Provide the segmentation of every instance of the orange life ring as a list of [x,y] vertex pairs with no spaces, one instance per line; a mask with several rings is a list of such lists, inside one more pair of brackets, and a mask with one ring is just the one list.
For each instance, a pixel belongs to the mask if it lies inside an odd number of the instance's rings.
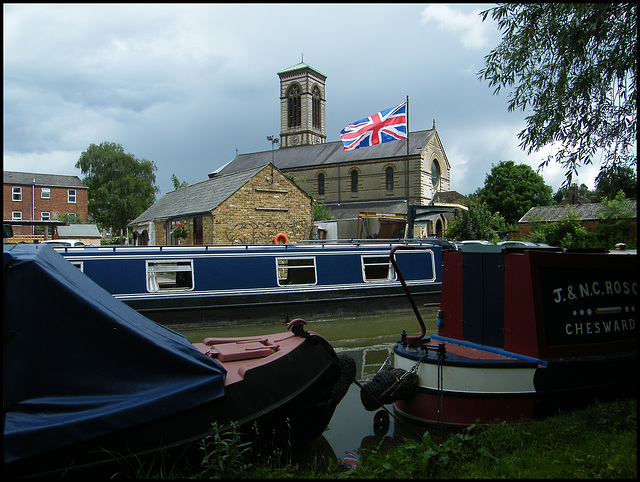
[[[279,233],[274,237],[274,241],[273,239],[274,244],[289,244],[289,241],[287,236],[283,233]],[[282,239],[284,242],[282,243],[278,242]]]

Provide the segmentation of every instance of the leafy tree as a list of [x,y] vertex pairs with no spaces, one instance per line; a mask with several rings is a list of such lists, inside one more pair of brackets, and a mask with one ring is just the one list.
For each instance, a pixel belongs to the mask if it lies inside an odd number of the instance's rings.
[[478,73],[480,80],[487,80],[495,95],[503,88],[510,88],[508,110],[531,108],[532,113],[527,118],[527,127],[519,133],[520,147],[529,154],[546,146],[557,147],[557,151],[541,163],[541,168],[555,160],[566,169],[566,185],[570,183],[579,166],[590,164],[596,151],[601,149],[606,153],[605,164],[636,163],[635,153],[637,121],[636,99],[637,77],[637,16],[635,3],[506,3],[482,12],[483,22],[490,15],[496,22],[503,35],[501,43],[485,57],[485,67]]
[[538,222],[531,220],[532,228],[529,239],[533,242],[540,243],[544,243],[558,247],[579,249],[596,247],[596,242],[595,235],[582,226],[579,216],[576,212],[571,211],[566,215],[554,222]]
[[82,180],[88,186],[88,210],[100,227],[110,228],[115,232],[126,228],[127,223],[136,217],[155,202],[155,195],[159,190],[155,183],[155,173],[157,169],[154,162],[143,159],[137,160],[134,155],[125,153],[121,145],[107,142],[98,145],[92,144],[81,155],[76,165],[86,177]]
[[314,221],[322,221],[334,219],[332,215],[329,208],[325,204],[320,201],[314,201],[313,207],[314,211]]
[[515,224],[532,206],[544,206],[553,204],[552,188],[544,183],[544,179],[529,166],[524,164],[517,165],[512,161],[504,161],[492,166],[491,173],[486,175],[484,187],[476,191],[476,196],[479,201],[487,204],[488,209],[492,212],[499,212],[508,224]]
[[633,243],[631,235],[633,227],[633,217],[629,202],[623,192],[619,191],[615,198],[608,200],[603,200],[599,216],[600,225],[596,231],[596,236],[598,240],[598,246],[610,249],[614,249],[616,244],[621,242],[626,243],[628,247],[632,247]]
[[188,186],[189,185],[187,181],[184,181],[180,182],[177,177],[173,173],[171,179],[175,190],[177,190]]
[[501,241],[503,236],[508,230],[504,218],[498,213],[492,214],[486,203],[470,204],[468,211],[457,211],[456,216],[449,221],[446,234],[446,238],[456,240],[473,240],[477,239],[486,240],[495,243]]
[[619,191],[622,191],[628,199],[637,199],[637,171],[631,167],[620,165],[616,165],[608,167],[603,166],[595,180],[596,190],[600,198],[612,200],[616,197]]
[[60,214],[54,219],[56,220],[71,224],[84,224],[84,219],[75,213],[75,216],[68,213],[63,213],[65,214]]

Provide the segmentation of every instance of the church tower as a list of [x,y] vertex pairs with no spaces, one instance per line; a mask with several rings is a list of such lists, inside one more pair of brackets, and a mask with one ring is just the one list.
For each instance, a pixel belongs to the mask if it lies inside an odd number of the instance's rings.
[[277,73],[280,79],[281,119],[280,146],[284,148],[305,145],[321,144],[326,142],[325,122],[325,86],[326,76],[303,62]]

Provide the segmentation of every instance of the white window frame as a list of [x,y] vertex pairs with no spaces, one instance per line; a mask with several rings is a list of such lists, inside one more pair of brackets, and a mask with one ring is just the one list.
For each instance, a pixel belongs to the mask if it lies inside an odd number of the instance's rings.
[[[194,279],[193,260],[189,259],[172,259],[167,260],[146,260],[147,286],[147,291],[152,292],[178,292],[193,291],[194,287]],[[178,273],[184,273],[186,272],[190,274],[184,279],[178,281]]]
[[51,219],[51,215],[50,212],[41,212],[40,216],[41,220],[46,221],[44,220],[49,220]]
[[[370,283],[394,281],[397,279],[397,276],[390,259],[388,255],[361,255],[362,275],[364,282]],[[386,276],[382,278],[380,271],[387,271],[386,272]],[[388,268],[385,270],[384,267]]]
[[15,221],[22,221],[22,212],[20,211],[12,211],[12,220]]
[[41,199],[50,199],[51,197],[51,189],[47,187],[43,187],[42,189],[41,187]]
[[[278,286],[302,286],[300,285],[311,286],[317,284],[317,278],[316,257],[275,257],[276,271],[276,277]],[[297,273],[293,280],[289,280],[289,270],[296,270],[291,273]],[[302,282],[296,281],[296,277],[303,280]],[[313,281],[310,280],[312,276]]]
[[67,194],[67,202],[70,204],[76,204],[77,196],[77,191],[74,189],[68,189]]
[[12,201],[21,202],[22,200],[22,187],[17,186],[13,186],[15,187],[12,187]]

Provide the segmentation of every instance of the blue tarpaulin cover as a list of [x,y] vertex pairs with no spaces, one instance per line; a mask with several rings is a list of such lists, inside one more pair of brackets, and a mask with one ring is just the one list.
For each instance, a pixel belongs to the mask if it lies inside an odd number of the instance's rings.
[[47,245],[19,244],[4,250],[3,311],[3,403],[5,414],[3,453],[6,463],[92,438],[183,411],[223,396],[226,371],[217,362],[196,350],[185,337],[148,319],[111,296]]

